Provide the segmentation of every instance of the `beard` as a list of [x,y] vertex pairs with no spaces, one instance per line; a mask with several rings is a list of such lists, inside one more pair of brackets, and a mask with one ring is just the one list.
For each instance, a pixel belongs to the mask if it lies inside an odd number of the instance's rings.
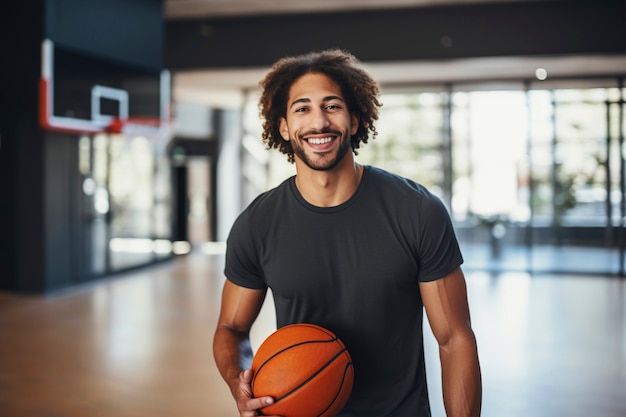
[[339,132],[331,131],[325,131],[321,133],[331,133],[338,136],[341,143],[339,149],[334,153],[328,153],[321,155],[317,155],[313,158],[306,154],[304,147],[300,144],[305,141],[302,137],[302,134],[300,138],[291,140],[292,147],[294,154],[310,168],[319,171],[326,171],[331,170],[336,167],[351,149],[351,140],[344,140],[343,136],[341,136]]

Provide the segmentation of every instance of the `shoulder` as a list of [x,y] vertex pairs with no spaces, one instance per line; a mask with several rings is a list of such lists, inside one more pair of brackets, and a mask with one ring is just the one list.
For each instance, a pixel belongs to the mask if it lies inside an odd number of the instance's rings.
[[371,166],[367,166],[367,178],[368,186],[385,198],[415,200],[440,200],[436,196],[423,185],[415,181],[377,167]]
[[259,233],[264,229],[279,221],[279,217],[292,193],[290,183],[294,181],[292,176],[274,188],[259,194],[237,217],[231,229],[230,236],[242,236]]
[[263,215],[267,212],[276,212],[276,205],[279,204],[287,198],[291,192],[291,185],[294,177],[290,177],[274,188],[260,194],[246,207],[242,213],[253,216],[259,214]]
[[370,167],[367,180],[366,192],[368,203],[375,206],[382,207],[385,213],[394,213],[398,220],[409,221],[418,229],[431,223],[438,224],[450,216],[448,209],[440,197],[436,195],[425,186],[415,181],[376,167]]

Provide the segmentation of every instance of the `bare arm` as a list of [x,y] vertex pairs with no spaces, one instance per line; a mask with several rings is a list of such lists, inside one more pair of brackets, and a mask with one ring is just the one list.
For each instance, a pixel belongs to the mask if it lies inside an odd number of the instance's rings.
[[431,282],[419,283],[426,312],[434,335],[439,345],[442,374],[442,380],[444,404],[448,417],[480,417],[482,400],[482,388],[481,375],[475,336],[471,326],[465,279],[462,270],[459,268],[443,278]]
[[227,280],[224,285],[222,296],[222,302],[213,344],[213,351],[216,364],[220,373],[228,385],[235,400],[241,416],[256,416],[256,410],[271,403],[269,397],[253,399],[250,384],[252,376],[248,369],[253,357],[249,334],[251,328],[259,313],[265,299],[266,290],[253,290],[238,286]]

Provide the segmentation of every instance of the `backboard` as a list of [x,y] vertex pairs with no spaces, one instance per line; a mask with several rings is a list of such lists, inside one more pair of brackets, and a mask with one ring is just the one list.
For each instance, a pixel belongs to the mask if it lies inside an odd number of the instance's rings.
[[42,66],[41,70],[39,118],[41,127],[45,130],[79,134],[104,132],[141,134],[152,137],[163,137],[169,134],[170,118],[170,97],[171,83],[169,70],[151,70],[103,59],[56,45],[49,39],[42,41]]

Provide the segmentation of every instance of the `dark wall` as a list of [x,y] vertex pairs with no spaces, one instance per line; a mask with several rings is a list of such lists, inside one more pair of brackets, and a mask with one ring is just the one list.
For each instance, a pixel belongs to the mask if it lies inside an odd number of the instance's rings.
[[545,0],[539,1],[451,6],[358,12],[228,18],[173,20],[166,23],[166,66],[172,70],[197,68],[265,66],[286,55],[339,46],[352,52],[363,61],[419,60],[518,55],[540,55],[614,53],[626,53],[626,0]]
[[33,0],[26,2],[16,2],[10,7],[4,7],[0,15],[2,62],[2,76],[0,80],[0,289],[20,290],[26,287],[36,291],[42,289],[43,245],[43,218],[41,209],[43,192],[43,165],[42,134],[37,125],[38,85],[40,66],[40,46],[43,33],[43,0]]
[[46,291],[58,289],[80,282],[77,272],[79,260],[77,256],[77,240],[74,235],[80,224],[79,212],[76,208],[76,199],[81,191],[78,167],[78,138],[71,134],[47,133],[44,143],[44,198],[45,210],[44,214],[46,235],[44,243],[45,287]]
[[162,7],[162,0],[82,0],[78,1],[46,0],[45,29],[46,36],[58,44],[85,54],[95,55],[106,59],[158,70],[163,69],[163,48],[164,28]]

